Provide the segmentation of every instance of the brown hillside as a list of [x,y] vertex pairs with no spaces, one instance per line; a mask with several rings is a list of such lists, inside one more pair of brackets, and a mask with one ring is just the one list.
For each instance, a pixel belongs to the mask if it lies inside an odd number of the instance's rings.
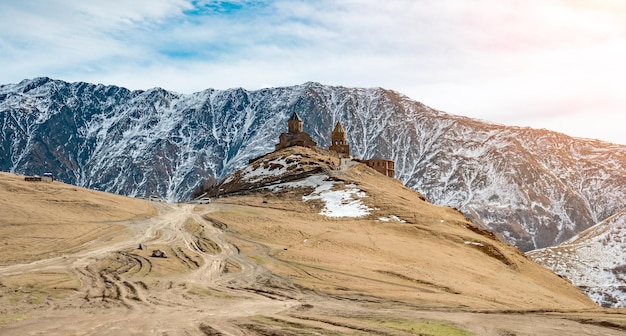
[[124,228],[116,222],[155,216],[156,211],[149,203],[121,196],[86,189],[57,182],[26,182],[23,176],[0,172],[0,265],[29,261],[56,256],[94,239],[111,234]]
[[[254,191],[242,192],[249,189],[241,170],[232,175],[240,177],[220,186],[229,192],[238,191],[239,196],[225,197],[218,202],[239,205],[226,211],[210,213],[210,218],[227,224],[230,232],[270,247],[269,253],[260,255],[254,244],[244,251],[261,259],[273,272],[289,277],[300,285],[340,296],[365,295],[396,300],[404,300],[431,307],[453,307],[479,309],[578,309],[594,307],[590,299],[568,282],[525,257],[519,250],[500,241],[491,233],[477,227],[455,209],[433,205],[418,193],[402,186],[399,181],[384,176],[363,164],[356,163],[342,169],[328,156],[300,147],[277,152],[253,164],[258,169],[263,169],[280,157],[303,156],[303,167],[288,169],[287,173],[273,178],[263,179],[256,184]],[[330,218],[320,214],[321,201],[302,202],[302,196],[309,194],[313,188],[295,188],[276,192],[261,188],[264,184],[271,186],[278,181],[291,180],[288,175],[303,171],[326,174],[339,183],[335,188],[352,184],[367,194],[361,201],[373,211],[363,218]],[[350,288],[345,288],[341,283],[350,283]]]
[[[474,227],[458,210],[432,205],[419,194],[361,164],[339,165],[339,161],[320,151],[292,147],[265,157],[227,178],[218,186],[229,195],[214,199],[210,205],[154,203],[91,191],[58,183],[28,183],[12,174],[0,174],[1,203],[0,335],[48,334],[53,335],[496,335],[620,335],[626,330],[626,318],[621,311],[601,310],[572,285],[527,259],[516,249],[500,242],[490,233]],[[160,250],[167,258],[152,257],[154,250]]]

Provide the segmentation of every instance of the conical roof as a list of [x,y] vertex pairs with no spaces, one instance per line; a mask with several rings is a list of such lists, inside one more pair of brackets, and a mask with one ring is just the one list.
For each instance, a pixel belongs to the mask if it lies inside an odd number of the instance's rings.
[[298,116],[297,112],[294,111],[294,112],[290,118],[289,121],[301,121],[300,117]]
[[345,131],[342,126],[340,122],[338,121],[333,131],[333,133],[345,133]]

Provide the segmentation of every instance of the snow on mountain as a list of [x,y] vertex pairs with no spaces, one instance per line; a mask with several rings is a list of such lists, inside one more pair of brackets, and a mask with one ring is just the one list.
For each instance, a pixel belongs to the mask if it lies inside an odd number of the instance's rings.
[[360,158],[383,157],[395,160],[396,177],[408,186],[422,193],[435,203],[459,208],[478,224],[491,229],[523,250],[555,245],[615,214],[626,206],[626,146],[569,137],[555,132],[497,125],[443,113],[390,90],[334,87],[311,83],[296,86],[249,91],[241,89],[207,90],[191,94],[178,94],[158,88],[142,91],[130,91],[120,87],[58,81],[46,77],[0,86],[0,170],[26,174],[38,174],[49,170],[63,181],[90,188],[132,196],[157,195],[171,201],[189,199],[191,190],[211,175],[219,179],[247,164],[249,160],[272,151],[280,133],[285,131],[288,117],[296,110],[304,122],[304,128],[321,147],[328,147],[335,122],[340,121],[346,131],[353,155]]
[[597,303],[605,307],[626,307],[626,209],[576,236],[558,246],[541,249],[527,253],[532,259],[568,279],[575,285],[582,289]]

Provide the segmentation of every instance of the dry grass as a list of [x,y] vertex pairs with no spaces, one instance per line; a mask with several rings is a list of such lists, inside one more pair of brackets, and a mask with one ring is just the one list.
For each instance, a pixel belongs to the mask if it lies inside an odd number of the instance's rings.
[[117,222],[150,217],[156,215],[156,210],[145,202],[111,194],[93,191],[57,182],[25,182],[23,176],[0,172],[0,236],[0,265],[4,265],[60,256],[81,245],[97,239],[109,242],[124,234],[122,225],[117,225]]
[[[344,297],[359,295],[406,301],[422,307],[450,307],[487,310],[514,309],[581,309],[593,307],[593,303],[571,284],[531,261],[515,248],[496,239],[494,235],[476,227],[455,209],[433,205],[425,200],[423,196],[403,186],[396,180],[385,177],[362,164],[345,172],[333,170],[327,172],[333,179],[355,184],[369,196],[362,201],[375,210],[366,218],[335,219],[319,215],[320,204],[301,202],[302,189],[275,194],[262,191],[241,196],[233,196],[215,201],[219,203],[232,205],[227,210],[211,213],[210,218],[226,224],[232,233],[267,246],[269,250],[260,249],[252,243],[239,245],[246,254],[277,273],[288,277],[300,285]],[[396,216],[407,222],[390,221],[385,223],[378,218]]]
[[[133,334],[204,335],[252,334],[261,335],[511,335],[563,334],[572,335],[622,335],[626,324],[625,312],[600,310],[575,287],[531,261],[514,248],[496,240],[493,235],[474,226],[455,209],[431,205],[422,196],[360,164],[348,170],[336,170],[336,163],[321,152],[302,151],[309,170],[317,171],[316,165],[338,182],[353,183],[369,195],[362,201],[374,209],[369,217],[334,219],[319,215],[321,202],[301,202],[306,190],[294,190],[278,193],[256,190],[216,200],[208,206],[154,204],[113,195],[85,190],[59,183],[31,184],[12,174],[0,174],[0,207],[0,239],[0,335],[49,334],[78,335]],[[156,248],[165,252],[169,258],[155,258],[150,255]],[[381,217],[397,216],[406,222],[380,221]]]

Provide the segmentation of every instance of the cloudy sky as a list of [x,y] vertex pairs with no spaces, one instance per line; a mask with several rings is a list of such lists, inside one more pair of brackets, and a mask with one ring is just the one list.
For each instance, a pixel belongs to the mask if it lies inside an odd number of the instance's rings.
[[118,85],[133,89],[146,89],[158,86],[182,93],[189,93],[209,88],[222,89],[240,87],[252,90],[267,87],[296,85],[309,81],[352,87],[382,87],[395,90],[436,109],[503,124],[551,129],[579,137],[596,138],[626,145],[626,0],[318,0],[215,1],[207,0],[30,0],[26,1],[0,1],[0,83],[17,83],[23,79],[44,76],[72,82],[77,81]]

